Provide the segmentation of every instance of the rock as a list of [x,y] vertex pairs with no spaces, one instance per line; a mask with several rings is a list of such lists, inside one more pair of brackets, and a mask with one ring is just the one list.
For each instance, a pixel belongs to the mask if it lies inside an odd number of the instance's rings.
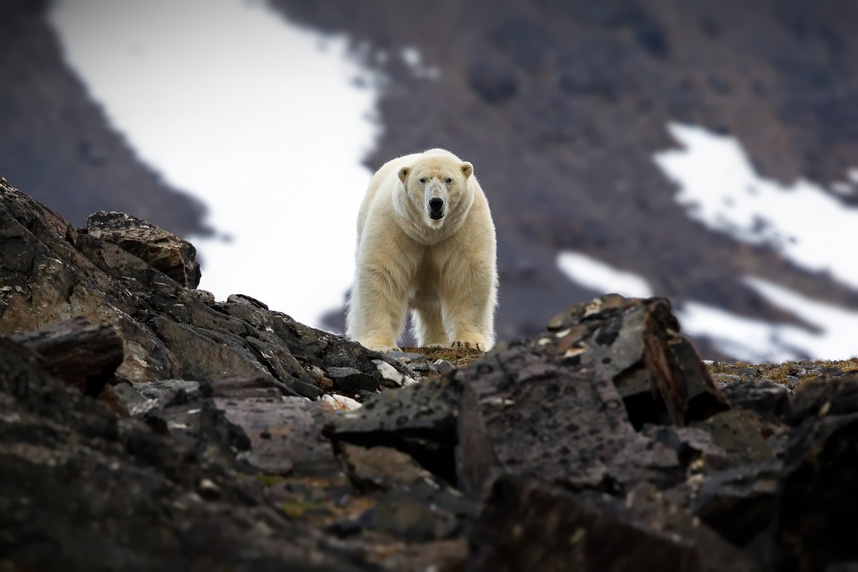
[[367,530],[386,534],[394,538],[408,542],[426,542],[447,539],[463,532],[463,527],[466,520],[472,520],[477,516],[478,506],[451,489],[423,482],[410,485],[398,485],[383,494],[375,505],[360,517],[360,521]]
[[122,417],[130,417],[131,414],[126,405],[122,397],[115,391],[113,387],[109,385],[105,385],[101,392],[96,398],[99,404],[100,404],[110,411],[111,411]]
[[775,454],[771,446],[762,435],[762,429],[759,418],[754,412],[746,410],[733,410],[718,414],[706,420],[694,424],[694,426],[708,432],[711,436],[713,443],[726,452],[728,466],[736,466],[756,463],[774,459]]
[[321,429],[334,412],[326,405],[320,402],[310,402],[303,398],[289,397],[275,400],[247,399],[238,400],[223,398],[213,398],[214,407],[223,412],[228,421],[242,430],[250,442],[249,451],[238,454],[238,459],[249,466],[252,471],[272,475],[286,475],[293,474],[301,476],[330,474],[336,467],[328,440],[322,436]]
[[[470,541],[468,570],[505,571],[532,569],[545,570],[678,570],[754,570],[753,565],[726,545],[714,534],[706,536],[695,532],[692,518],[687,517],[684,525],[677,524],[678,510],[651,511],[659,516],[643,519],[641,515],[647,514],[632,497],[630,512],[620,500],[572,494],[564,490],[517,477],[503,476],[494,482]],[[704,559],[704,555],[719,555],[718,560]],[[664,526],[673,521],[671,528]]]
[[92,237],[115,245],[144,261],[148,265],[164,273],[182,286],[195,289],[201,278],[200,268],[195,259],[196,251],[192,244],[147,222],[123,213],[100,211],[88,217],[86,231]]
[[858,561],[858,545],[855,541],[852,523],[858,510],[858,495],[855,484],[855,476],[858,472],[858,412],[841,415],[829,415],[807,419],[792,432],[785,456],[775,503],[773,547],[774,569],[799,571],[822,570],[837,563]]
[[336,410],[341,411],[353,411],[362,407],[362,404],[353,399],[345,396],[335,394],[333,395],[325,395],[321,398]]
[[[208,568],[222,564],[235,569],[370,569],[377,564],[407,570],[419,565],[474,569],[556,568],[754,570],[742,550],[770,569],[823,569],[857,560],[845,521],[857,509],[850,480],[855,470],[854,376],[806,363],[794,367],[804,381],[785,411],[786,390],[761,382],[755,367],[720,391],[680,330],[666,300],[603,296],[562,313],[538,336],[498,343],[488,354],[456,357],[446,373],[415,383],[413,364],[430,365],[425,355],[408,352],[387,356],[300,323],[245,295],[232,295],[224,303],[184,287],[135,255],[90,233],[78,232],[36,202],[0,183],[0,279],[0,325],[43,353],[41,358],[16,341],[0,336],[0,526],[0,563],[23,569],[101,569],[120,560],[128,570]],[[56,379],[70,374],[89,393],[92,378],[100,384],[99,401]],[[73,313],[87,317],[33,332],[29,328]],[[91,375],[61,364],[69,354],[94,370]],[[95,352],[89,337],[114,339]]]
[[360,490],[390,490],[395,484],[412,485],[419,482],[432,480],[432,475],[427,471],[418,465],[412,457],[395,449],[381,446],[366,448],[344,443],[340,443],[337,448],[336,455],[344,472]]
[[783,466],[781,462],[773,460],[731,469],[710,475],[701,485],[691,506],[691,511],[705,523],[734,545],[745,546],[768,526],[774,514],[775,500],[779,476]]
[[679,325],[672,313],[669,301],[657,297],[645,300],[627,299],[614,293],[585,304],[577,304],[548,322],[551,334],[543,335],[544,344],[553,347],[557,355],[571,362],[588,358],[601,363],[622,397],[632,423],[638,428],[648,421],[681,425],[706,418],[729,407],[688,340],[679,334]]
[[442,359],[437,359],[432,364],[434,367],[440,374],[445,375],[452,371],[456,369],[451,363],[447,361]]
[[802,384],[795,391],[790,401],[788,418],[791,425],[799,425],[807,418],[816,416],[837,415],[849,414],[858,412],[858,375],[851,373],[831,379]]
[[[364,391],[374,392],[378,390],[378,380],[374,377],[354,368],[344,367],[330,367],[326,371],[328,377],[333,380],[334,384],[339,390],[349,394],[354,395]],[[398,374],[394,368],[385,362],[380,362],[382,363]]]
[[695,545],[696,549],[700,556],[701,565],[704,570],[743,571],[749,572],[758,570],[758,565],[734,546],[725,541],[718,530],[701,523],[696,516],[684,508],[671,502],[650,484],[644,483],[629,491],[624,500],[625,515],[638,525],[681,538]]
[[[174,380],[139,385],[135,388],[148,400],[146,409],[136,408],[150,417],[162,418],[171,434],[187,447],[203,450],[205,457],[228,466],[238,466],[244,473],[252,474],[309,476],[314,475],[327,475],[337,470],[328,440],[320,432],[335,413],[327,403],[291,396],[288,388],[269,375],[251,376],[225,378],[208,383]],[[204,425],[207,421],[210,425],[208,433]]]
[[98,396],[103,392],[105,385],[124,360],[123,343],[116,330],[111,326],[99,326],[89,323],[84,317],[55,323],[37,330],[17,334],[13,339],[34,351],[42,357],[49,372],[90,396]]
[[647,425],[642,430],[643,434],[666,446],[675,452],[679,461],[684,465],[694,468],[698,472],[708,470],[726,468],[729,464],[727,451],[715,444],[710,433],[702,429],[691,427],[663,427]]
[[461,393],[461,383],[452,378],[432,379],[394,391],[389,391],[367,398],[361,409],[334,419],[324,432],[337,448],[342,442],[366,447],[379,446],[391,447],[408,454],[430,472],[448,483],[456,483],[455,453],[456,441],[456,421]]
[[499,347],[458,374],[465,383],[458,423],[459,435],[458,474],[461,488],[476,495],[493,470],[498,469],[518,475],[544,479],[576,489],[622,490],[642,480],[654,479],[664,486],[681,481],[685,470],[673,449],[634,431],[646,422],[680,425],[712,415],[729,407],[686,340],[677,334],[678,327],[666,301],[659,299],[642,301],[611,295],[574,307],[551,320],[549,331],[527,340]]
[[760,380],[761,381],[740,381],[726,385],[721,391],[733,407],[754,411],[763,416],[767,416],[782,420],[786,417],[789,409],[789,390],[782,385]]

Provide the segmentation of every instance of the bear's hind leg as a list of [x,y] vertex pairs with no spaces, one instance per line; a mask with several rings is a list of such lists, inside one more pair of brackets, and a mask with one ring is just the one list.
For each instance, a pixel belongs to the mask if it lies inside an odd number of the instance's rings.
[[437,290],[431,290],[421,287],[415,294],[410,306],[413,310],[413,333],[419,347],[447,347],[449,343],[449,338],[444,328],[440,298]]

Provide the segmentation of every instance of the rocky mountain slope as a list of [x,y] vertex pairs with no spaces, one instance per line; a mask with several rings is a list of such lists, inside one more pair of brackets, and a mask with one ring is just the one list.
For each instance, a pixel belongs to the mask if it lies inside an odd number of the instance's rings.
[[200,278],[192,245],[147,222],[121,213],[96,213],[79,229],[0,179],[0,513],[0,568],[15,570],[427,570],[700,570],[846,570],[858,565],[858,551],[848,524],[857,507],[858,376],[820,364],[782,372],[786,385],[764,381],[772,369],[713,364],[714,378],[681,330],[666,298],[630,299],[610,294],[557,313],[538,335],[503,342],[482,356],[447,355],[447,362],[417,352],[381,354],[301,324],[241,294],[221,303],[194,287]]

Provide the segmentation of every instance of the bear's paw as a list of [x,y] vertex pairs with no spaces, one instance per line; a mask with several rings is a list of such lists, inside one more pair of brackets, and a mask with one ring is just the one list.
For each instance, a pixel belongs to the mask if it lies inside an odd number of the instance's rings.
[[486,350],[486,344],[481,342],[472,341],[464,340],[456,340],[451,343],[450,346],[452,349],[459,350],[475,350],[483,352],[487,351]]

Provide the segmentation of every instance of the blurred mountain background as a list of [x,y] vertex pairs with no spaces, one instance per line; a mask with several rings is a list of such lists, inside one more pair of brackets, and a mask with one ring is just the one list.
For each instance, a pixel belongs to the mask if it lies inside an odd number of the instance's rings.
[[[638,277],[651,294],[667,297],[689,316],[690,332],[704,358],[830,357],[803,340],[825,339],[828,315],[858,316],[858,289],[839,274],[837,263],[852,264],[856,233],[823,219],[830,211],[806,209],[806,226],[827,237],[821,248],[836,252],[829,266],[802,263],[787,246],[802,241],[804,222],[790,222],[797,234],[778,242],[731,231],[730,221],[708,223],[677,198],[681,187],[656,157],[683,147],[671,125],[697,129],[741,144],[759,178],[782,185],[786,199],[797,180],[813,182],[829,203],[850,214],[858,205],[858,140],[858,4],[849,0],[660,0],[416,1],[269,0],[267,6],[286,22],[326,34],[346,34],[355,59],[381,79],[375,120],[382,128],[363,164],[372,171],[392,157],[433,147],[446,147],[473,164],[490,201],[499,241],[500,303],[497,325],[500,340],[535,333],[559,310],[602,293],[601,284],[571,278],[559,262],[565,252]],[[46,1],[4,0],[0,10],[0,175],[79,225],[95,210],[123,210],[185,236],[208,236],[221,231],[207,222],[205,200],[171,187],[110,122],[77,73],[70,68],[47,15],[52,6]],[[747,352],[737,346],[743,324],[778,347]],[[712,310],[712,320],[728,318],[721,330],[691,320],[692,307]],[[329,330],[342,331],[342,312],[332,311],[322,320]],[[755,214],[749,233],[776,225],[774,208],[770,220]],[[261,265],[277,251],[277,229],[270,229],[270,251],[259,253]],[[780,286],[795,298],[779,297],[752,281]],[[313,268],[301,268],[298,280],[313,280]],[[840,340],[837,351],[849,352],[849,341]]]

